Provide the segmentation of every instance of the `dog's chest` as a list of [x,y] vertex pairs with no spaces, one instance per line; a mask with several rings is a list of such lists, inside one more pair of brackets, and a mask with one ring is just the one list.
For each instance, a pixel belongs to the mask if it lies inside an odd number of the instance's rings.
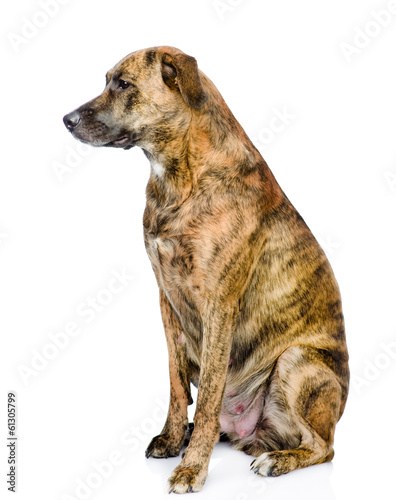
[[199,315],[200,308],[203,298],[202,294],[203,290],[202,274],[199,267],[196,256],[196,244],[193,238],[189,235],[166,235],[168,234],[157,235],[146,233],[145,237],[146,249],[156,276],[159,285],[165,292],[172,305],[180,318],[193,315]]

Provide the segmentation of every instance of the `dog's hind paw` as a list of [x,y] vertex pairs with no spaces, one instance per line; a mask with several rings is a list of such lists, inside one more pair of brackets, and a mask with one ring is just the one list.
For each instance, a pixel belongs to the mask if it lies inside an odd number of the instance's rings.
[[267,452],[269,453],[264,453],[252,462],[250,468],[254,473],[265,477],[269,477],[278,476],[285,473],[279,469],[276,465],[276,456],[274,452]]

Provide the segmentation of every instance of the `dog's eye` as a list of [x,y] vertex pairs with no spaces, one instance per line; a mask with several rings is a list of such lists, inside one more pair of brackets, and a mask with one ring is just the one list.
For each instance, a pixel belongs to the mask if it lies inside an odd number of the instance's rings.
[[127,89],[130,85],[130,83],[126,81],[120,79],[118,82],[118,89],[122,89],[123,90]]

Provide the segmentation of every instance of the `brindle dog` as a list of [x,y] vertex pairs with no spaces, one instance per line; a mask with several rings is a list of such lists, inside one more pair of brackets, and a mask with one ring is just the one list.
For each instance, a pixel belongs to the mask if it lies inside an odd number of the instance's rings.
[[222,431],[236,448],[256,457],[251,466],[255,473],[265,476],[277,476],[302,467],[330,461],[334,456],[333,443],[335,426],[344,411],[349,383],[348,357],[339,289],[328,260],[306,224],[280,188],[269,168],[227,106],[213,83],[199,70],[195,59],[172,47],[157,47],[131,53],[106,74],[106,89],[101,95],[64,117],[64,122],[75,138],[94,146],[109,146],[128,149],[136,145],[142,148],[152,165],[143,222],[145,244],[159,287],[160,304],[169,354],[170,402],[168,416],[161,434],[153,438],[146,451],[146,457],[164,458],[178,455],[189,432],[187,406],[192,403],[190,381],[199,388],[192,435],[181,462],[169,478],[169,491],[177,493],[199,491],[204,484],[213,447]]

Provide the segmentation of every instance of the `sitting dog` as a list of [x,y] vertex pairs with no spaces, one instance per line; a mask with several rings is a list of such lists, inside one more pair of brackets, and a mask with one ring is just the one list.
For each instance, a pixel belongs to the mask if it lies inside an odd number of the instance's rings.
[[213,83],[199,70],[195,59],[172,47],[163,46],[137,51],[122,59],[106,76],[106,86],[103,93],[64,117],[64,123],[76,139],[94,146],[107,146],[128,149],[136,145],[142,148],[151,165],[143,223],[145,245],[158,283],[160,304],[169,355],[170,391],[169,412],[161,434],[153,438],[146,451],[146,457],[164,458],[178,455],[190,431],[186,408],[191,403],[190,382],[198,387],[194,426],[188,446],[169,480],[169,492],[181,493],[200,490],[205,482],[211,453],[221,433],[234,447],[256,457],[250,466],[255,473],[265,476],[277,476],[299,468],[332,460],[335,425],[344,411],[349,385],[348,357],[339,289],[326,256],[301,217],[280,188],[268,166],[231,112]]

